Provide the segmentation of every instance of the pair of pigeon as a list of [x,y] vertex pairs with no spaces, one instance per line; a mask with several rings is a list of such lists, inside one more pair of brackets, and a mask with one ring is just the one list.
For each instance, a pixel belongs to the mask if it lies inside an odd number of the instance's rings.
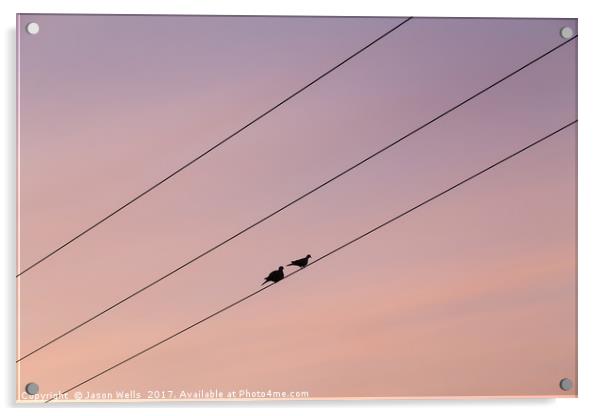
[[[277,270],[271,272],[263,281],[262,286],[267,283],[272,282],[276,283],[284,278],[284,267],[280,266]],[[308,255],[303,258],[291,261],[287,266],[296,266],[301,268],[305,268],[308,264],[311,255]]]

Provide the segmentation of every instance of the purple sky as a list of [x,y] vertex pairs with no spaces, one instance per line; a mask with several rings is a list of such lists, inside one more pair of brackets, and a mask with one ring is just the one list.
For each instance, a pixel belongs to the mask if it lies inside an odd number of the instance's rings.
[[[576,379],[576,185],[576,127],[571,127],[504,165],[226,313],[84,386],[83,390],[110,392],[120,389],[239,389],[308,390],[312,397],[347,397],[483,395],[575,395],[557,388],[561,377]],[[286,18],[21,15],[19,22],[19,271],[26,267],[400,22],[402,18]],[[558,30],[567,24],[577,30],[575,19],[438,19],[416,18],[124,211],[19,278],[19,357],[218,243],[562,42]],[[256,289],[268,272],[308,253],[319,256],[526,145],[576,119],[576,42],[572,42],[504,83],[335,182],[19,365],[18,392],[29,380],[39,382],[42,392],[65,389]],[[37,36],[25,35],[23,27],[34,19],[42,28]]]

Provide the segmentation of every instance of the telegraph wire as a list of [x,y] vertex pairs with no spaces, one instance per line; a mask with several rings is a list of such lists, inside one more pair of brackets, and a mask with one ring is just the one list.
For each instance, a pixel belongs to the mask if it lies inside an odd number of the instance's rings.
[[409,17],[404,20],[333,67],[278,103],[243,126],[184,165],[180,167],[158,182],[153,185],[101,219],[32,264],[16,275],[17,278],[46,260],[112,217],[150,192],[195,163],[199,160],[260,120],[331,73],[387,36],[413,18]]
[[576,38],[576,36],[553,48],[502,78],[452,107],[434,118],[411,131],[405,135],[370,155],[328,180],[300,196],[273,212],[200,254],[148,284],[125,297],[52,339],[23,356],[16,361],[17,363],[34,354],[96,319],[120,305],[176,273],[196,261],[269,219],[322,188],[360,166],[438,120],[516,74],[527,68]]
[[[555,135],[556,134],[577,123],[577,119],[571,122],[513,153],[457,183],[434,195],[420,203],[347,242],[319,257],[305,267],[296,270],[286,275],[281,281],[285,280],[298,273],[305,270],[328,257],[364,238],[429,203],[496,167]],[[120,366],[161,345],[216,316],[253,297],[273,286],[278,283],[271,283],[243,297],[196,322],[161,340],[113,365],[104,370],[61,392],[61,394],[66,394]],[[55,399],[53,397],[45,402],[48,403]]]

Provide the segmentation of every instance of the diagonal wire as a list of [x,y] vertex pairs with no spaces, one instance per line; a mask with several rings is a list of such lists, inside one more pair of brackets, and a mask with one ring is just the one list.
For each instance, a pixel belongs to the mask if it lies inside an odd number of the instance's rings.
[[390,34],[403,25],[412,19],[412,17],[408,17],[398,24],[333,67],[275,105],[246,124],[184,165],[174,171],[167,176],[104,217],[52,251],[32,264],[16,275],[17,278],[38,265],[89,232],[144,196],[175,176],[202,158],[254,124],[325,77]]
[[[286,279],[310,267],[345,248],[379,230],[455,189],[535,146],[567,128],[577,123],[577,119],[567,124],[496,162],[438,193],[432,196],[418,204],[360,235],[319,257],[304,268],[298,269],[286,275],[281,281]],[[195,327],[247,300],[275,285],[277,283],[271,283],[243,297],[196,322],[161,340],[119,362],[71,387],[61,392],[61,394],[66,394],[83,385],[130,361],[151,350],[190,330]],[[54,397],[46,401],[47,404],[52,401],[57,397]]]
[[322,188],[360,166],[438,120],[477,97],[555,51],[577,37],[575,36],[536,58],[485,88],[476,93],[398,139],[331,178],[254,223],[200,254],[162,276],[111,305],[87,319],[74,326],[65,332],[48,341],[20,358],[15,362],[19,362],[34,354],[96,319],[139,294],[171,276],[196,261],[269,219]]

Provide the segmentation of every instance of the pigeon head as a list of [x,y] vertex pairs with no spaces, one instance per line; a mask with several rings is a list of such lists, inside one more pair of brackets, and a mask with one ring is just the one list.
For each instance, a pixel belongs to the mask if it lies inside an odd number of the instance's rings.
[[282,266],[281,266],[279,267],[279,271],[281,271],[285,268]]
[[311,259],[311,255],[309,254],[305,257],[309,259],[310,257]]

